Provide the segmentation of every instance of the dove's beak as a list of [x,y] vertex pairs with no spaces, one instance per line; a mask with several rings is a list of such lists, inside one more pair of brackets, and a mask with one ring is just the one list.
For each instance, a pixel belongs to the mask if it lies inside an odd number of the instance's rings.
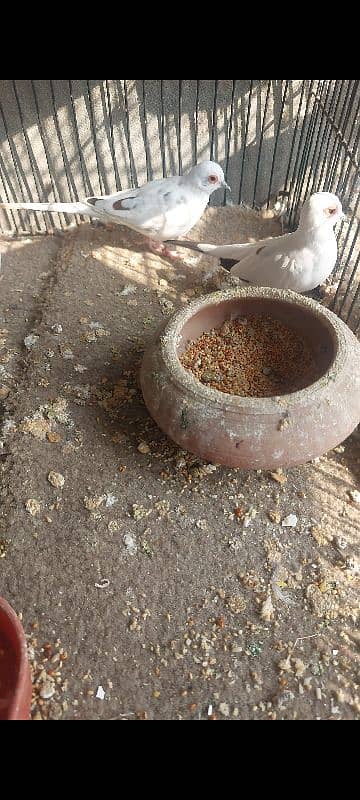
[[230,192],[231,192],[231,187],[224,181],[223,180],[222,186]]

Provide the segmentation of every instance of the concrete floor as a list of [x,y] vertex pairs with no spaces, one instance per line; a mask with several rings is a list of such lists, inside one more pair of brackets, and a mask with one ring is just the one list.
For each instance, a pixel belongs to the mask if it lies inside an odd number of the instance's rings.
[[[28,637],[34,684],[33,719],[357,719],[360,715],[358,664],[359,504],[360,443],[356,435],[316,462],[280,473],[252,472],[209,467],[171,443],[155,426],[143,405],[137,377],[143,350],[166,315],[204,290],[203,275],[210,266],[191,257],[175,263],[144,253],[140,236],[85,225],[64,235],[1,242],[0,377],[2,428],[0,435],[1,502],[0,527],[0,592],[22,616]],[[213,230],[216,209],[209,209],[202,224]],[[290,513],[297,516],[296,527],[283,527],[282,522]]]

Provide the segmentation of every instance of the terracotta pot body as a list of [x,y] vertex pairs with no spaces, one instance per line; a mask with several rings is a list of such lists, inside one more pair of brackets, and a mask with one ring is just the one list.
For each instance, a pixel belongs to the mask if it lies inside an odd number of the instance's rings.
[[30,719],[32,688],[30,669],[27,653],[26,640],[22,626],[15,612],[4,599],[0,597],[0,720],[26,720]]
[[[196,300],[176,313],[162,328],[144,355],[140,378],[144,400],[151,415],[161,429],[180,446],[213,463],[248,469],[287,467],[307,462],[339,444],[353,431],[360,419],[360,345],[350,330],[337,316],[314,301],[293,292],[267,288],[255,287],[219,291]],[[239,316],[264,313],[271,315],[308,338],[321,371],[321,378],[301,391],[268,398],[241,397],[222,393],[202,384],[180,364],[178,356],[183,352],[188,342],[198,338],[203,332]]]

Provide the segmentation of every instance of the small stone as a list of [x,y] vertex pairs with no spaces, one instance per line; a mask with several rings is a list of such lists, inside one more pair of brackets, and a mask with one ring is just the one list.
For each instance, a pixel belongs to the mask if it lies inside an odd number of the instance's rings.
[[49,442],[54,443],[58,443],[61,441],[61,437],[58,433],[51,431],[47,433],[46,436]]
[[6,386],[0,386],[0,401],[1,401],[7,398],[10,393],[10,389]]
[[105,696],[105,692],[102,686],[100,685],[99,684],[96,694],[96,698],[100,700],[104,700]]
[[105,504],[106,508],[112,507],[117,501],[117,500],[116,496],[113,495],[109,493],[109,494],[106,495],[106,500]]
[[25,347],[29,350],[36,346],[37,343],[39,339],[39,335],[30,334],[24,338],[24,343]]
[[281,515],[278,511],[274,510],[270,510],[268,513],[268,516],[271,521],[277,524],[279,524],[281,520]]
[[63,328],[61,324],[57,323],[58,324],[53,324],[50,329],[52,333],[56,335],[60,335],[63,331]]
[[290,514],[282,520],[282,527],[294,527],[297,525],[298,519],[296,515],[294,514]]
[[40,690],[40,697],[45,700],[47,700],[51,698],[55,693],[55,687],[54,682],[46,679],[43,685]]
[[261,618],[263,619],[267,622],[269,622],[273,620],[275,616],[275,610],[272,601],[270,594],[263,604],[260,613]]
[[230,610],[234,614],[238,614],[242,613],[245,609],[247,604],[245,598],[241,595],[230,595],[226,600],[226,605]]
[[60,353],[63,359],[67,360],[71,360],[74,359],[74,355],[72,349],[68,346],[64,345],[60,345],[59,348]]
[[291,672],[292,670],[291,662],[290,660],[290,656],[287,657],[287,658],[280,661],[278,666],[281,671],[286,672]]
[[283,473],[281,469],[277,470],[269,473],[272,478],[277,482],[281,484],[281,485],[287,482],[287,476]]
[[41,507],[40,503],[35,499],[31,498],[26,501],[25,505],[26,511],[32,516],[34,516],[41,511]]
[[100,495],[102,496],[95,496],[91,497],[85,496],[83,500],[84,505],[87,510],[92,511],[96,510],[97,509],[101,506],[104,501],[106,496],[104,495]]
[[130,534],[124,534],[123,539],[127,552],[131,555],[135,555],[137,551],[137,546],[135,538]]
[[293,659],[293,663],[295,671],[295,676],[297,677],[301,677],[304,673],[306,669],[306,667],[304,663],[301,659],[297,658]]
[[65,480],[64,476],[60,473],[54,471],[50,471],[48,475],[48,480],[51,485],[55,488],[63,488],[65,481]]
[[223,702],[219,704],[219,711],[223,716],[228,717],[229,717],[230,711],[230,709],[228,704],[224,702]]
[[352,501],[360,505],[360,491],[359,491],[355,489],[353,490],[349,490],[348,493]]
[[144,441],[140,442],[137,448],[140,453],[145,454],[149,454],[150,452],[150,448]]

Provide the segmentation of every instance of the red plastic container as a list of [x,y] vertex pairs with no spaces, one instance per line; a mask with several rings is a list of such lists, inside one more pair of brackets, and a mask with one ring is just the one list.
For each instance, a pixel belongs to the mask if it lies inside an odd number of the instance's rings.
[[4,599],[0,597],[0,720],[26,720],[30,719],[32,688],[30,668],[28,659],[25,635],[21,624],[15,612]]

